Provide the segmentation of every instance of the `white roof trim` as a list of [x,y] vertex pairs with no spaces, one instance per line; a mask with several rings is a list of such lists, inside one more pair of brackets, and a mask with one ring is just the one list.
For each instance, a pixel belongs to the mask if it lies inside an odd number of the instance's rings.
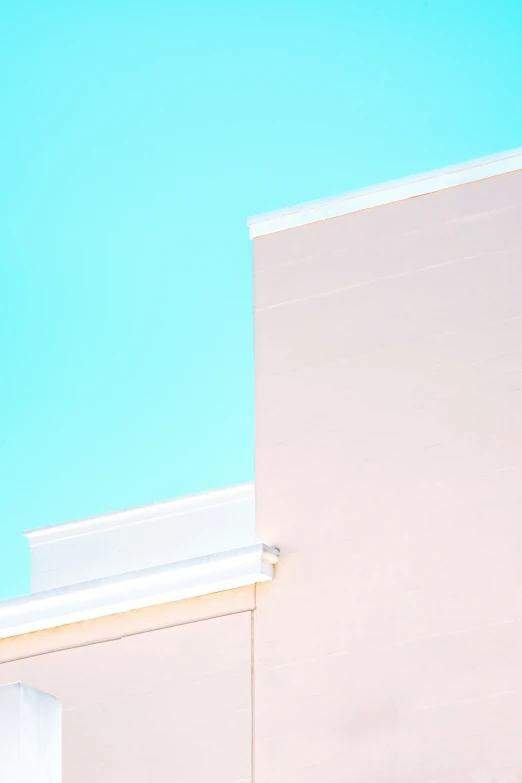
[[522,147],[516,149],[437,170],[416,175],[328,198],[299,205],[249,218],[247,222],[251,239],[277,232],[367,209],[427,194],[522,169]]
[[262,544],[256,544],[243,548],[96,580],[40,592],[0,602],[0,639],[19,635],[178,600],[205,595],[270,580],[274,578],[274,567],[279,557],[279,550]]
[[24,536],[28,539],[32,547],[41,543],[47,543],[87,533],[104,531],[131,524],[142,523],[163,517],[194,512],[231,502],[250,499],[254,497],[255,488],[254,481],[189,495],[114,512],[23,531]]

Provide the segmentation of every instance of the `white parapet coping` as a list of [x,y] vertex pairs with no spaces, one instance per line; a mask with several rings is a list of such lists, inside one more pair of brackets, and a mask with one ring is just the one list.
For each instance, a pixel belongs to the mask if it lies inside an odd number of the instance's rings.
[[5,783],[62,783],[62,719],[61,700],[20,682],[0,686],[0,782]]
[[392,181],[320,200],[298,205],[249,218],[247,222],[251,239],[285,230],[371,208],[428,194],[522,169],[522,147],[516,149],[444,168]]
[[227,550],[242,548],[256,542],[255,519],[255,491],[253,482],[249,482],[93,517],[25,531],[30,546],[31,564],[31,592],[39,592],[200,557]]
[[19,635],[169,602],[200,596],[271,580],[274,576],[274,567],[279,557],[279,550],[262,544],[255,544],[249,546],[191,559],[29,594],[21,597],[0,602],[0,639]]

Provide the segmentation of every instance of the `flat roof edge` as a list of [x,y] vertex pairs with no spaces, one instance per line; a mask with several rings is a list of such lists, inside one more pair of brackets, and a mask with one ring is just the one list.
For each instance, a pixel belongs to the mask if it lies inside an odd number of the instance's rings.
[[334,196],[251,217],[247,219],[251,239],[343,215],[427,194],[522,169],[522,146],[515,149],[447,167],[414,175]]
[[94,531],[101,531],[130,524],[150,521],[155,519],[162,514],[170,514],[194,511],[201,511],[212,506],[235,502],[254,497],[255,485],[253,481],[249,481],[160,501],[89,517],[62,522],[51,525],[28,529],[23,531],[23,535],[29,540],[30,544],[43,542],[47,542]]

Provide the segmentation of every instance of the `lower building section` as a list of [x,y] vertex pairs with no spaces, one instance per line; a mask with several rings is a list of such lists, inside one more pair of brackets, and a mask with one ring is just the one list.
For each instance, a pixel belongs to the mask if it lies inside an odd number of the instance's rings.
[[252,611],[242,612],[125,636],[118,639],[89,643],[85,637],[77,647],[52,651],[0,664],[0,685],[20,680],[61,699],[63,706],[63,783],[144,783],[149,780],[158,783],[198,783],[211,780],[215,783],[244,783],[251,780],[252,746]]

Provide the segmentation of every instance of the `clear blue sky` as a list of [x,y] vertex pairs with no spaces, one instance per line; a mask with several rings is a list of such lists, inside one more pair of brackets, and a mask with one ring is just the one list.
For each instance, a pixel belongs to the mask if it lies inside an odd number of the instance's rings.
[[250,246],[245,221],[246,216],[522,145],[522,4],[520,0],[411,2],[407,0],[309,3],[211,1],[181,4],[168,0],[93,0],[83,4],[54,0],[3,1],[0,25],[0,350],[0,598],[28,591],[28,556],[21,530],[253,478],[253,377]]

